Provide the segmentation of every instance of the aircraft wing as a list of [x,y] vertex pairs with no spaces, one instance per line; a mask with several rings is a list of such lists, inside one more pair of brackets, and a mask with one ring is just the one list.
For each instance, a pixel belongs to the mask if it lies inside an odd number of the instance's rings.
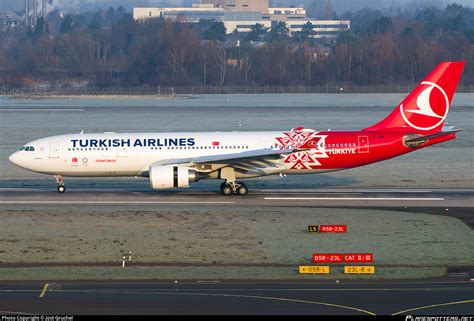
[[225,153],[228,151],[222,151],[222,154],[193,157],[189,158],[167,159],[160,160],[153,163],[155,165],[180,165],[194,167],[198,171],[206,172],[225,167],[232,167],[238,172],[250,175],[275,174],[282,172],[284,169],[282,162],[282,155],[308,150],[317,147],[317,143],[320,139],[312,139],[299,146],[282,146],[245,151],[234,153]]
[[266,149],[261,149],[241,152],[237,153],[222,154],[216,155],[195,157],[193,158],[169,159],[159,161],[154,164],[166,165],[187,164],[197,164],[236,163],[249,161],[256,160],[265,160],[272,157],[272,156],[276,156],[288,154],[309,149],[310,148],[296,148],[282,149],[264,148]]

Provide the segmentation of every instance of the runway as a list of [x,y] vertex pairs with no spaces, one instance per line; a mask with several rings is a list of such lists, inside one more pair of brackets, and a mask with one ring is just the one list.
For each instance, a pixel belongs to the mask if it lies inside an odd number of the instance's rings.
[[185,205],[208,206],[239,206],[288,207],[334,207],[357,208],[384,208],[452,216],[460,219],[474,229],[474,190],[470,189],[327,189],[297,189],[293,190],[265,189],[251,190],[247,196],[222,196],[216,190],[153,191],[148,189],[100,188],[89,189],[79,188],[69,188],[65,194],[59,194],[52,189],[38,188],[0,188],[0,205],[119,205]]
[[222,283],[217,281],[206,282],[196,281],[184,283],[177,281],[156,282],[116,282],[34,283],[0,284],[0,314],[237,314],[345,314],[360,315],[391,314],[468,315],[472,313],[474,306],[474,285],[469,279],[452,276],[439,281],[407,281],[383,283],[375,282],[300,282],[261,283],[233,282]]
[[118,188],[114,189],[95,189],[71,188],[64,194],[55,193],[53,189],[49,190],[34,188],[0,188],[0,204],[91,204],[95,205],[106,204],[211,204],[230,204],[242,206],[330,206],[349,207],[377,207],[381,206],[394,207],[406,206],[419,207],[474,207],[474,190],[468,189],[425,190],[383,189],[316,189],[294,190],[272,190],[268,189],[252,190],[245,196],[222,196],[216,191],[157,191],[138,189],[131,190]]

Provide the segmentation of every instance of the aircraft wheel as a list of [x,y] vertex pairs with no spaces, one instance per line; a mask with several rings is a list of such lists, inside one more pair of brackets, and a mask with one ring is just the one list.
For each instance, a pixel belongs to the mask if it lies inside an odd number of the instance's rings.
[[237,184],[240,186],[238,187],[236,192],[237,192],[238,195],[247,195],[248,193],[248,189],[246,185],[247,184],[245,184],[241,182]]
[[232,194],[233,192],[233,190],[230,184],[223,183],[222,185],[221,183],[221,192],[222,194],[227,196]]
[[60,193],[64,193],[66,190],[65,186],[64,185],[60,185],[57,187],[57,191]]
[[226,182],[222,182],[220,186],[220,191],[222,192],[224,188],[227,184]]

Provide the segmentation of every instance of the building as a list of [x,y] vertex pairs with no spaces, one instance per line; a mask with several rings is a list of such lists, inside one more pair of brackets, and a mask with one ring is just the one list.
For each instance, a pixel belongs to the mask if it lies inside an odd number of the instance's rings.
[[209,4],[214,6],[222,8],[227,11],[248,12],[253,12],[268,13],[268,0],[202,0],[202,4]]
[[135,20],[143,20],[151,18],[163,18],[167,19],[191,22],[197,22],[202,19],[214,20],[219,21],[223,21],[224,19],[225,13],[224,9],[212,6],[202,5],[193,5],[193,7],[188,8],[184,7],[168,8],[133,8],[133,16]]
[[22,22],[23,19],[16,14],[10,11],[6,10],[2,11],[0,11],[0,26],[2,27],[6,27],[11,26],[13,27],[18,26],[23,23]]
[[238,31],[240,33],[249,33],[258,24],[262,25],[266,28],[270,28],[276,23],[282,21],[286,23],[290,34],[301,31],[304,25],[309,21],[314,26],[312,38],[335,38],[342,31],[350,29],[350,21],[346,20],[314,20],[307,17],[305,8],[300,7],[276,8],[268,7],[268,0],[202,0],[202,4],[196,4],[191,7],[161,8],[134,8],[133,13],[134,19],[141,21],[151,18],[162,18],[193,23],[197,22],[202,19],[221,21],[224,25],[228,34]]

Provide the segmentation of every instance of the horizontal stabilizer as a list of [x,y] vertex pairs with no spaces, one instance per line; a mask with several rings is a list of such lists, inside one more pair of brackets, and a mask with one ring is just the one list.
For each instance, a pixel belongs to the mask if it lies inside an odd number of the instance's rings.
[[461,131],[463,129],[450,129],[450,130],[438,132],[433,134],[423,136],[419,136],[407,139],[404,140],[405,143],[414,143],[421,142],[434,138],[451,134]]

